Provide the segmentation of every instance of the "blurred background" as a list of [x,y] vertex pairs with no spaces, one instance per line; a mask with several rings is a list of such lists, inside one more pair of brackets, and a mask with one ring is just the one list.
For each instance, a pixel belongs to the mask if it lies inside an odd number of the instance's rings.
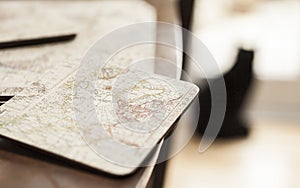
[[203,153],[198,152],[201,137],[196,135],[183,151],[169,161],[166,180],[164,186],[168,188],[175,187],[231,187],[270,187],[274,188],[295,187],[300,187],[300,152],[299,148],[300,140],[300,30],[300,1],[292,0],[195,0],[194,4],[191,29],[205,44],[216,59],[224,74],[231,69],[235,61],[238,47],[255,51],[253,66],[254,82],[247,96],[243,111],[243,115],[247,120],[249,128],[249,136],[242,138],[221,140],[215,141],[209,149]]
[[[179,2],[193,2],[193,6],[186,10],[191,17],[189,29],[204,43],[215,58],[224,75],[230,72],[236,61],[239,49],[254,51],[253,67],[251,67],[252,86],[246,89],[247,93],[241,113],[249,132],[238,138],[218,139],[204,152],[199,153],[199,146],[202,136],[196,132],[194,136],[183,150],[165,164],[162,169],[155,171],[153,177],[160,180],[155,187],[176,188],[270,188],[293,188],[300,187],[300,73],[300,0],[173,0],[104,0],[99,10],[90,8],[96,1],[81,7],[55,10],[63,15],[74,12],[83,16],[82,20],[76,17],[71,17],[71,23],[81,23],[72,25],[82,29],[85,33],[77,38],[79,53],[74,56],[77,60],[86,48],[98,39],[94,33],[101,35],[111,30],[127,24],[155,20],[155,15],[158,21],[169,22],[181,25],[179,6]],[[45,166],[44,176],[51,173],[50,180],[55,179],[62,184],[53,184],[53,187],[71,185],[79,187],[92,185],[99,187],[99,182],[107,185],[129,187],[126,183],[126,178],[112,178],[108,180],[96,175],[87,175],[83,173],[77,176],[65,171],[48,170]],[[64,22],[59,13],[53,17],[51,13],[49,21],[40,19],[43,27],[36,22],[39,18],[24,20],[33,25],[38,25],[39,32],[49,31],[53,28],[61,28],[55,24],[62,22],[62,26],[68,29],[73,28]],[[30,162],[19,165],[18,160],[13,160],[8,164],[14,164],[16,168],[7,167],[12,171],[16,171],[20,174],[28,174],[23,181],[29,181],[32,172],[31,167],[37,169],[41,167]],[[156,56],[168,59],[172,62],[181,63],[181,53],[157,45]],[[181,43],[181,35],[167,31],[159,31],[157,37],[174,38],[174,44]],[[20,60],[27,59],[30,63],[35,56],[26,52],[28,57],[20,56]],[[90,29],[85,25],[94,20],[99,25]],[[1,37],[5,39],[5,33],[11,35],[3,26]],[[156,73],[163,73],[169,70],[156,69]],[[37,11],[46,14],[49,7]],[[149,2],[153,7],[143,4],[138,4],[144,1]],[[23,29],[14,29],[25,33],[30,27]],[[243,71],[241,77],[235,77],[235,80],[243,80]],[[34,174],[42,175],[42,171],[36,170]],[[11,20],[4,16],[0,14],[0,19]],[[39,181],[44,185],[43,178],[31,181]],[[46,67],[52,67],[52,61],[45,59],[50,63]],[[180,74],[176,73],[171,76],[179,78]],[[11,182],[15,181],[14,176],[9,176]],[[6,170],[2,167],[3,174],[8,174]],[[69,48],[62,46],[67,53]],[[22,74],[17,80],[23,80]],[[204,91],[200,90],[200,98]],[[22,170],[14,170],[21,166]],[[45,60],[41,58],[36,63]],[[83,5],[89,1],[82,1]],[[50,170],[57,167],[50,166]],[[51,51],[50,47],[44,49]],[[137,58],[135,53],[132,58]],[[1,6],[4,11],[5,6]],[[22,22],[23,17],[19,17]],[[73,54],[72,49],[69,54]],[[49,54],[45,51],[45,56]],[[5,54],[0,58],[5,58]]]

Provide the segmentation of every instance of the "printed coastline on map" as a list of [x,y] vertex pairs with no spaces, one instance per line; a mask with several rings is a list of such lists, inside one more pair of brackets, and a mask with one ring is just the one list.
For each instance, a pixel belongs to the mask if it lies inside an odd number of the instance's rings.
[[[74,83],[81,58],[93,42],[106,33],[123,25],[155,20],[155,11],[144,2],[140,1],[129,1],[119,2],[118,6],[112,2],[92,2],[95,6],[85,6],[85,2],[80,2],[63,4],[48,2],[42,2],[48,5],[47,11],[37,11],[42,9],[40,4],[33,1],[19,4],[12,2],[3,3],[3,11],[10,15],[16,10],[10,7],[19,8],[23,13],[21,18],[10,16],[9,19],[18,19],[16,27],[25,28],[21,21],[32,19],[32,12],[27,10],[36,10],[34,19],[46,20],[59,23],[57,27],[68,25],[77,26],[74,30],[79,34],[73,42],[63,44],[0,51],[0,95],[11,95],[15,96],[0,107],[0,135],[42,150],[77,162],[105,172],[117,175],[125,175],[133,172],[137,167],[120,165],[101,157],[95,150],[93,146],[100,142],[105,144],[109,137],[125,145],[139,147],[155,145],[171,127],[175,121],[196,96],[199,88],[190,83],[130,69],[130,64],[136,59],[147,57],[152,57],[155,52],[154,45],[134,46],[113,58],[106,66],[97,71],[98,77],[93,94],[96,112],[100,125],[88,125],[83,128],[78,125],[74,111]],[[118,147],[110,146],[111,155],[120,156],[125,161],[132,160],[138,163],[144,160],[150,152],[142,150],[134,155],[130,153],[121,155]],[[115,13],[119,14],[118,19],[107,25],[106,18]],[[136,13],[128,10],[131,5],[138,6]],[[44,31],[33,31],[26,33],[26,35],[39,34]],[[105,134],[97,131],[100,126],[104,128]],[[1,23],[7,25],[6,29],[10,28],[10,21]],[[33,28],[32,23],[27,23],[26,28]],[[13,26],[11,31],[22,31]],[[70,6],[67,13],[64,6]],[[51,31],[47,24],[44,29]],[[0,33],[12,33],[5,30]],[[8,39],[13,37],[1,35]],[[155,38],[155,30],[149,32],[153,33]],[[92,20],[96,16],[99,20]],[[15,36],[25,35],[20,33]],[[86,14],[80,14],[85,10]],[[67,19],[61,19],[64,15]]]

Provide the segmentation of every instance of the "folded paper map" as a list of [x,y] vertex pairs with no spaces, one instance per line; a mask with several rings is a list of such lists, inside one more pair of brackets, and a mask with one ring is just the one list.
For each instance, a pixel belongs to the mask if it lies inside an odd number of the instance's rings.
[[[71,2],[55,3],[50,1],[42,2],[31,1],[26,3],[2,2],[0,8],[6,7],[3,11],[10,15],[13,6],[23,12],[22,17],[30,17],[31,9],[36,10],[34,19],[43,20],[54,20],[75,26],[77,36],[74,41],[63,44],[57,44],[26,48],[14,49],[0,51],[0,96],[15,96],[0,106],[0,135],[23,143],[30,146],[77,162],[102,171],[116,175],[126,175],[132,173],[146,158],[150,153],[152,148],[160,141],[180,115],[188,106],[198,93],[198,88],[193,84],[153,74],[149,69],[145,72],[133,69],[131,65],[134,60],[154,55],[155,49],[154,45],[134,46],[124,50],[108,61],[101,69],[97,70],[97,79],[95,83],[95,90],[91,94],[93,101],[93,109],[98,121],[90,121],[89,115],[92,114],[80,105],[75,105],[74,100],[85,100],[85,96],[77,96],[74,91],[76,76],[80,62],[86,51],[102,35],[123,25],[146,21],[155,21],[155,12],[152,7],[142,1],[129,1]],[[62,28],[62,31],[66,31],[65,24],[55,24],[54,29],[49,24],[49,31]],[[17,36],[40,34],[35,28],[34,32],[15,34]],[[80,119],[77,114],[86,114],[84,125],[80,124]],[[47,5],[47,12],[39,11]],[[138,11],[130,12],[130,7],[134,7]],[[12,27],[14,32],[21,25]],[[155,28],[151,32],[155,38]],[[127,148],[136,148],[130,152]],[[30,22],[31,28],[35,22]],[[8,27],[12,24],[7,21]],[[6,35],[5,39],[12,37]],[[51,14],[56,14],[52,19]],[[22,24],[21,19],[17,23]],[[82,81],[79,85],[85,85]],[[82,14],[83,10],[87,14]]]

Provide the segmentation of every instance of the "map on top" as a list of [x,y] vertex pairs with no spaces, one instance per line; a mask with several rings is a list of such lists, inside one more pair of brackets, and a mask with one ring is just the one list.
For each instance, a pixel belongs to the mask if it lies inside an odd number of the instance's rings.
[[[6,1],[0,2],[0,9],[5,16],[0,18],[4,29],[0,28],[0,35],[4,41],[13,38],[37,36],[46,31],[50,34],[54,33],[69,32],[69,25],[77,26],[70,31],[76,31],[77,36],[74,41],[65,43],[4,50],[0,50],[0,97],[9,96],[10,100],[0,104],[0,135],[23,143],[35,148],[69,159],[88,166],[115,175],[126,175],[133,172],[145,159],[149,154],[154,146],[160,141],[180,115],[187,107],[198,93],[198,88],[193,84],[133,69],[129,67],[135,60],[155,56],[155,49],[153,45],[133,46],[116,55],[101,69],[97,70],[97,79],[94,84],[94,90],[86,96],[76,94],[76,73],[86,50],[102,36],[122,26],[147,21],[155,21],[155,10],[143,1],[135,0],[128,1],[95,1],[87,2],[83,1],[69,2],[36,1],[22,2]],[[79,86],[84,89],[87,82],[79,82]],[[116,14],[115,19],[108,23],[107,19]],[[47,24],[43,23],[43,28],[38,24],[47,19]],[[156,37],[156,30],[148,31]],[[17,28],[30,28],[29,32]],[[73,102],[83,101],[78,106]],[[136,7],[136,11],[131,11],[131,7]]]
[[[133,152],[124,152],[124,145],[144,148],[154,146],[164,135],[169,129],[175,121],[198,93],[198,88],[192,84],[156,75],[150,75],[145,76],[145,73],[115,68],[106,68],[99,71],[99,78],[95,84],[94,101],[97,118],[99,122],[91,122],[87,121],[84,127],[77,126],[74,108],[81,108],[79,107],[74,107],[73,100],[74,74],[72,74],[63,82],[57,87],[37,98],[23,97],[22,93],[12,99],[5,105],[1,106],[0,119],[0,131],[1,135],[76,161],[95,168],[111,173],[123,175],[133,171],[136,167],[130,166],[134,164],[137,165],[145,159],[151,150],[138,149]],[[96,151],[103,151],[100,149],[105,149],[106,153],[102,155]],[[111,139],[115,140],[119,145],[112,144]],[[118,87],[118,82],[123,83],[122,87]],[[31,89],[36,91],[37,84]],[[101,132],[101,127],[106,130]],[[92,149],[95,151],[87,152]],[[36,97],[40,94],[37,92]],[[109,155],[111,160],[108,159]]]

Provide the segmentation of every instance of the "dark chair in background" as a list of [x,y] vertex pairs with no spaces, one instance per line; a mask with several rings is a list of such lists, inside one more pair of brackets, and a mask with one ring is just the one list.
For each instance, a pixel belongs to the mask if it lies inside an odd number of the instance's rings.
[[[221,130],[218,135],[219,138],[229,138],[242,137],[248,135],[248,129],[246,125],[247,123],[243,118],[241,113],[244,102],[245,104],[246,97],[252,83],[253,77],[253,65],[254,51],[250,51],[239,49],[236,61],[232,69],[225,74],[224,78],[226,86],[227,96],[227,103],[225,115]],[[198,126],[198,131],[201,135],[204,133],[208,123],[211,111],[211,95],[210,90],[207,84],[207,79],[201,82],[205,84],[198,86],[201,88],[199,97],[200,105],[200,114]],[[191,25],[193,20],[194,0],[180,0],[179,3],[180,14],[183,28],[189,30],[191,29]],[[187,39],[183,37],[183,46],[185,49],[188,45]],[[183,68],[185,68],[185,63],[187,59],[186,54],[183,54]],[[215,79],[220,79],[220,77]]]
[[[230,138],[243,137],[247,136],[249,131],[247,125],[247,123],[244,119],[242,115],[242,108],[245,102],[248,93],[252,84],[253,80],[253,67],[254,51],[239,49],[236,61],[234,65],[228,72],[224,74],[224,79],[226,87],[227,96],[225,117],[220,131],[218,134],[218,138]],[[201,85],[201,92],[199,96],[200,106],[200,116],[198,124],[198,131],[201,135],[204,133],[208,123],[211,111],[211,93],[206,80],[203,80],[205,84]],[[212,79],[212,85],[217,80],[222,78],[220,74],[220,77]]]
[[[247,129],[243,120],[240,116],[240,111],[252,82],[253,75],[252,68],[254,53],[253,51],[240,50],[235,65],[224,77],[227,88],[227,104],[225,118],[220,132],[218,136],[221,137],[230,137],[243,136],[248,134],[248,129]],[[198,127],[198,132],[202,134],[205,130],[210,114],[211,99],[210,95],[210,91],[206,84],[200,86],[201,89],[199,97],[200,101],[200,107],[201,109]],[[194,4],[194,0],[178,0],[178,6],[180,14],[182,27],[185,29],[190,30],[192,22]],[[164,182],[166,168],[167,166],[167,162],[164,162],[157,165],[154,173],[151,178],[150,184],[148,184],[148,187],[162,187]],[[161,153],[159,157],[163,157],[162,155],[168,155],[168,146],[163,146]],[[183,37],[183,48],[187,47],[187,39]],[[185,67],[185,63],[187,56],[183,53],[183,70]]]

